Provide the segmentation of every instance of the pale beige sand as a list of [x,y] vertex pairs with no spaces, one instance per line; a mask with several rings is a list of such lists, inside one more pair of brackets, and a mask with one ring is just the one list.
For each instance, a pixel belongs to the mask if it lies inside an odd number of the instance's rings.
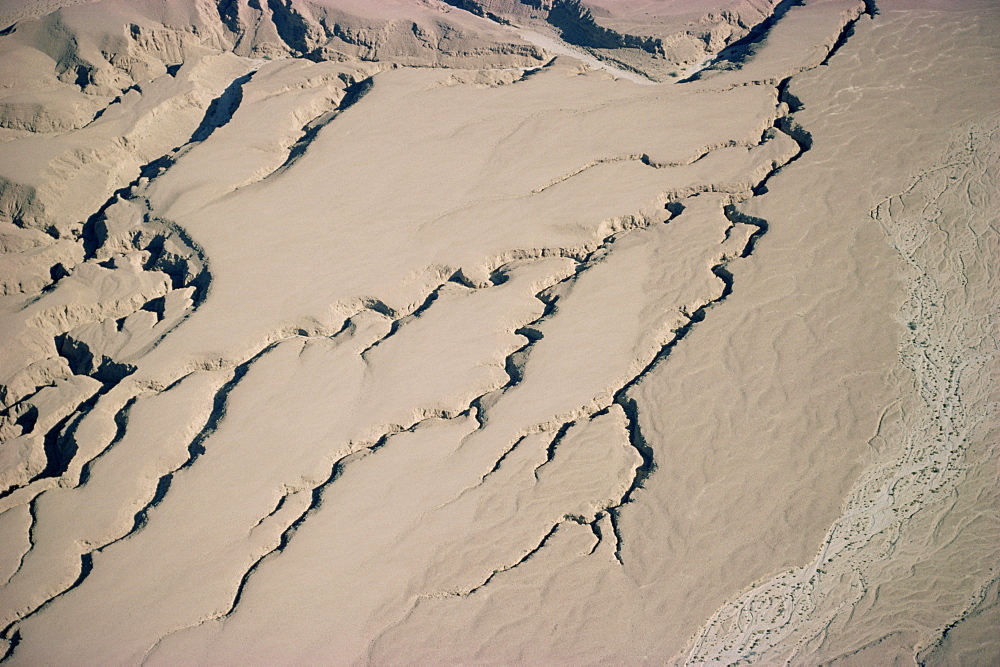
[[92,2],[97,0],[59,0],[27,2],[23,0],[0,0],[0,29],[5,28],[19,21],[40,17],[50,13],[62,7]]
[[[723,58],[682,84],[654,84],[648,79],[707,59],[769,16],[773,2],[677,3],[587,2],[598,25],[675,44],[700,42],[692,57],[646,51],[566,45],[541,12],[514,1],[481,2],[511,27],[435,0],[194,3],[106,1],[69,7],[0,36],[0,337],[0,622],[5,659],[13,664],[592,663],[994,664],[997,658],[997,322],[998,72],[997,9],[986,2],[866,2],[819,0],[782,8],[740,67]],[[18,11],[44,17],[43,4]]]
[[[805,159],[821,159],[824,135],[833,154],[855,153],[914,165],[907,171],[859,171],[839,177],[838,218],[850,212],[861,223],[865,206],[907,268],[894,272],[902,279],[906,302],[895,318],[903,331],[898,352],[903,371],[889,368],[890,394],[901,398],[868,407],[845,395],[854,415],[860,409],[885,410],[871,439],[864,472],[852,488],[842,516],[832,525],[815,560],[759,587],[719,613],[700,638],[693,656],[730,661],[736,653],[754,649],[761,660],[822,661],[899,633],[908,635],[894,647],[893,656],[903,658],[935,641],[945,627],[961,618],[996,566],[995,471],[974,473],[994,478],[973,483],[976,504],[961,508],[961,477],[992,464],[996,411],[989,403],[996,371],[996,283],[989,266],[996,258],[995,223],[990,214],[996,195],[996,117],[982,114],[998,84],[994,71],[963,69],[964,84],[958,90],[944,89],[940,82],[952,77],[958,58],[987,57],[997,42],[969,40],[989,19],[970,13],[907,13],[886,7],[880,20],[896,32],[861,23],[853,39],[885,54],[878,63],[881,72],[923,73],[906,88],[928,110],[918,116],[888,99],[884,87],[867,83],[865,61],[831,60],[831,75],[842,77],[838,90],[850,90],[850,100],[824,108],[822,100],[830,98],[831,84],[812,72],[794,80],[789,92],[805,105],[794,121],[810,128],[814,146]],[[747,212],[772,218],[774,210],[792,210],[786,202],[769,203],[781,196],[776,177],[774,189]],[[947,110],[948,132],[941,132],[938,109]],[[938,47],[933,53],[922,49],[933,31]],[[859,133],[851,118],[866,119],[868,130]],[[870,355],[872,337],[862,336],[869,344],[852,351]],[[849,325],[852,339],[864,323],[860,318]],[[890,131],[905,122],[909,133],[901,137]],[[863,292],[871,299],[874,285],[868,278]],[[855,257],[857,246],[846,248]]]
[[584,54],[583,59],[594,59],[653,80],[668,80],[685,76],[728,46],[742,39],[756,29],[766,27],[772,16],[786,11],[789,3],[776,0],[715,0],[709,3],[698,0],[444,0],[450,4],[467,9],[500,22],[525,29],[528,40],[547,48],[553,38],[570,42],[572,50]]

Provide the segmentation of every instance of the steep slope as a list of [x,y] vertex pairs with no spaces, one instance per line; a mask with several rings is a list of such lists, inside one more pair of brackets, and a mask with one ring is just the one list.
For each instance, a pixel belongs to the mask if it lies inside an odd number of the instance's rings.
[[650,2],[634,0],[446,0],[449,4],[502,23],[551,32],[559,38],[600,58],[660,81],[679,75],[692,66],[697,66],[727,47],[750,37],[763,30],[794,4],[788,0],[725,0],[709,4],[690,0],[667,2]]

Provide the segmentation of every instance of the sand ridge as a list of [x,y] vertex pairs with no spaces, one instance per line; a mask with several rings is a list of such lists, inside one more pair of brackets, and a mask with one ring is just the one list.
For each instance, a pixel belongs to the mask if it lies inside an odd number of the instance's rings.
[[[716,27],[692,60],[662,48],[666,18],[641,29],[640,3],[592,3],[572,31],[506,3],[483,3],[487,16],[438,2],[168,3],[159,9],[106,0],[17,24],[0,41],[29,75],[7,73],[2,152],[4,357],[0,513],[5,661],[160,662],[752,662],[989,656],[992,550],[990,365],[995,363],[992,199],[997,136],[988,111],[991,71],[967,67],[996,57],[987,7],[910,10],[903,5],[824,0],[679,18]],[[681,83],[655,84],[641,45],[659,39],[667,68],[710,63]],[[572,43],[588,20],[621,37],[617,46]],[[547,34],[533,46],[502,12]],[[938,583],[949,569],[964,578],[944,592]],[[901,591],[920,589],[920,607]]]

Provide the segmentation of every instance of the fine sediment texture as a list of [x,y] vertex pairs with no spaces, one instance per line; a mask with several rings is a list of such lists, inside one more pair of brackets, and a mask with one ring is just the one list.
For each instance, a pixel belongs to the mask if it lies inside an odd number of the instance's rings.
[[996,524],[997,223],[1000,129],[989,91],[997,89],[997,9],[984,2],[728,2],[642,11],[642,3],[508,0],[153,3],[100,0],[19,8],[0,36],[0,331],[0,652],[9,664],[249,662],[851,663],[988,664],[998,656]]
[[[940,161],[920,172],[906,190],[880,203],[871,213],[906,266],[906,300],[897,318],[906,326],[899,348],[900,362],[912,374],[916,395],[910,404],[889,406],[876,438],[875,453],[849,495],[842,514],[828,532],[814,561],[753,589],[718,612],[695,642],[689,659],[693,662],[796,661],[836,657],[828,646],[846,645],[844,634],[875,635],[867,644],[884,640],[878,625],[861,632],[843,627],[863,613],[877,614],[876,590],[886,579],[885,570],[904,570],[936,557],[936,549],[949,549],[948,540],[933,539],[915,549],[928,535],[919,532],[928,522],[926,515],[933,515],[932,524],[956,537],[962,529],[946,527],[956,520],[995,537],[997,525],[982,515],[958,510],[964,479],[992,459],[996,446],[987,444],[993,404],[984,378],[995,376],[998,350],[996,310],[975,302],[976,295],[996,293],[989,268],[998,231],[987,213],[996,197],[997,126],[970,127],[960,134]],[[955,558],[972,558],[980,578],[972,589],[946,598],[954,620],[937,632],[921,638],[917,648],[925,653],[982,604],[997,580],[996,555],[970,547]]]

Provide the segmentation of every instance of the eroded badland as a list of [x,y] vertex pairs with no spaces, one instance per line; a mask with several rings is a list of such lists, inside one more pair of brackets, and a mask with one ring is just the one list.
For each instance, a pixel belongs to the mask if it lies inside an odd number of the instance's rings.
[[8,664],[473,664],[996,664],[1000,659],[1000,503],[997,398],[1000,165],[1000,6],[988,0],[544,0],[3,0],[0,14],[0,653]]

